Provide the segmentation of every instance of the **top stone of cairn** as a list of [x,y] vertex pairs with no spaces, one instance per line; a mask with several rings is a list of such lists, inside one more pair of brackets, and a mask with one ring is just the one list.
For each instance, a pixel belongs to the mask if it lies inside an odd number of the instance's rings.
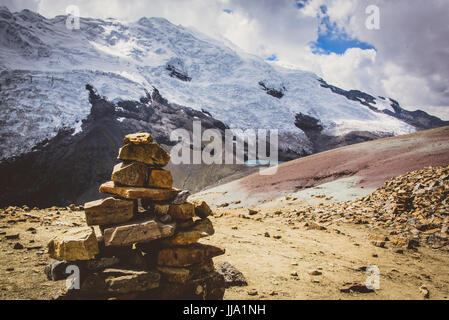
[[135,161],[143,163],[149,165],[159,167],[164,167],[169,163],[170,159],[170,155],[161,147],[156,143],[152,142],[147,144],[137,144],[129,143],[120,148],[119,151],[118,159],[125,161]]
[[153,140],[152,136],[148,133],[144,132],[138,132],[140,133],[129,134],[125,136],[124,141],[123,139],[124,144],[148,144],[154,141]]

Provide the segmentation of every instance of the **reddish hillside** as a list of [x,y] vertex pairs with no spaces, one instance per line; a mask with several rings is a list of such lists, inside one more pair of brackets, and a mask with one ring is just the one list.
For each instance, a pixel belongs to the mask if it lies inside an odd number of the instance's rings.
[[411,134],[372,141],[344,147],[288,162],[279,166],[276,174],[269,176],[253,174],[240,180],[239,184],[251,194],[256,194],[268,192],[273,193],[298,190],[328,182],[347,176],[354,176],[360,178],[358,185],[363,187],[376,188],[382,185],[386,180],[399,175],[428,166],[441,166],[449,164],[449,127],[444,127]]

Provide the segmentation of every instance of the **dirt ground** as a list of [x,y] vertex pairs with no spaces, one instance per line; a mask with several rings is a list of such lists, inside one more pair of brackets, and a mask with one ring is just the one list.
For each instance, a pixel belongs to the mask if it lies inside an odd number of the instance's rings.
[[[29,212],[21,212],[13,214],[0,213],[0,299],[50,299],[52,294],[61,288],[65,282],[56,282],[48,281],[44,272],[44,268],[51,260],[48,255],[46,246],[49,240],[56,234],[72,227],[84,224],[83,212],[58,209],[59,210],[33,210]],[[5,239],[8,234],[19,234],[19,239]],[[13,249],[18,242],[22,245],[24,249]]]
[[[226,290],[225,299],[424,299],[420,286],[425,285],[430,293],[430,299],[449,299],[449,253],[424,247],[399,253],[393,248],[381,248],[373,246],[367,234],[382,234],[379,230],[368,230],[366,226],[361,225],[337,224],[328,226],[326,230],[307,230],[300,222],[287,224],[283,217],[268,209],[250,217],[247,209],[228,209],[222,208],[215,210],[215,216],[211,218],[216,230],[216,234],[200,242],[226,247],[226,254],[215,259],[215,261],[228,261],[243,273],[249,282],[247,287],[233,287]],[[46,252],[46,242],[57,233],[84,224],[84,212],[65,209],[41,210],[11,214],[0,213],[0,299],[49,299],[53,293],[64,286],[64,281],[53,282],[48,281],[44,273],[44,266],[51,261]],[[371,293],[344,293],[339,290],[345,282],[364,282],[369,275],[363,270],[370,265],[378,266],[380,274],[379,282],[380,288]],[[19,233],[19,239],[6,239],[6,234]],[[20,243],[24,249],[14,249],[15,243]],[[311,270],[322,275],[310,275]]]
[[[236,266],[248,278],[249,287],[231,288],[226,291],[225,299],[424,299],[419,289],[422,284],[430,290],[430,299],[449,299],[449,254],[426,248],[420,248],[416,251],[406,251],[402,254],[395,253],[395,249],[375,247],[368,238],[368,234],[381,234],[360,225],[351,225],[343,224],[330,227],[326,230],[308,230],[300,225],[288,225],[280,218],[274,217],[257,221],[257,216],[251,219],[239,218],[232,213],[213,219],[217,233],[206,242],[213,244],[221,245],[226,248],[225,256],[217,257],[216,261],[225,260]],[[380,288],[373,293],[343,293],[339,290],[345,282],[365,282],[369,275],[362,269],[373,264],[379,268],[380,276],[379,282]],[[313,276],[308,273],[315,270],[320,271],[321,275]],[[258,293],[255,297],[247,294],[254,288]],[[267,231],[270,237],[264,236]]]

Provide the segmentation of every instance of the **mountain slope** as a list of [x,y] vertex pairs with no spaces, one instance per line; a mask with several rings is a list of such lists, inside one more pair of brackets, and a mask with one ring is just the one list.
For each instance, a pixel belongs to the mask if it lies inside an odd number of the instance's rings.
[[315,119],[320,126],[319,137],[335,138],[356,132],[362,133],[344,143],[352,143],[365,139],[368,133],[374,135],[368,139],[413,132],[417,130],[446,124],[424,113],[407,114],[395,101],[360,93],[363,99],[349,97],[327,87],[324,81],[312,73],[281,68],[254,56],[246,54],[190,29],[174,25],[162,18],[144,18],[132,23],[123,23],[113,19],[104,20],[81,17],[79,30],[66,29],[66,15],[48,19],[28,10],[12,13],[5,7],[0,7],[0,83],[1,87],[0,142],[3,146],[0,158],[6,158],[28,152],[38,143],[55,137],[61,129],[75,129],[74,135],[80,132],[82,121],[90,114],[90,106],[84,86],[89,83],[110,101],[129,100],[137,101],[155,86],[170,103],[188,106],[199,111],[203,111],[232,128],[246,129],[271,128],[280,130],[280,149],[290,153],[290,159],[322,150],[316,144],[322,141],[295,122],[298,116],[305,115]]
[[263,203],[267,203],[286,196],[311,199],[311,196],[321,194],[325,190],[334,195],[335,200],[350,200],[369,193],[380,186],[389,179],[414,170],[418,170],[428,166],[447,166],[449,162],[449,127],[422,131],[407,135],[376,140],[344,147],[316,154],[279,165],[277,172],[273,175],[262,175],[255,173],[235,181],[202,191],[193,197],[217,204],[229,203],[231,207],[250,207]]
[[[199,111],[188,108],[170,104],[155,90],[140,101],[122,101],[115,104],[100,96],[91,85],[86,86],[91,106],[90,115],[83,122],[77,134],[75,129],[60,130],[56,136],[34,147],[32,151],[0,162],[0,207],[13,204],[49,207],[55,205],[65,206],[71,203],[80,204],[100,197],[98,190],[100,184],[110,179],[112,167],[117,163],[117,151],[123,144],[123,137],[127,134],[142,130],[150,133],[156,141],[169,151],[176,142],[170,141],[170,132],[175,128],[183,128],[192,134],[192,121],[200,120],[204,129],[215,129],[223,134],[227,127],[222,123]],[[172,173],[176,187],[185,188],[196,191],[225,177],[236,173],[249,172],[254,169],[241,165],[174,165],[170,163],[168,168]]]

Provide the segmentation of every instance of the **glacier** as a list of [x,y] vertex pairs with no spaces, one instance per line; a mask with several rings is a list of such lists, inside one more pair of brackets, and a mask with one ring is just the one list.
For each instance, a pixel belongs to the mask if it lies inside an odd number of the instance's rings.
[[[74,129],[73,135],[82,131],[82,122],[89,114],[90,106],[85,84],[90,84],[102,95],[113,101],[138,100],[154,87],[170,102],[208,113],[231,128],[248,129],[279,129],[281,146],[303,154],[312,153],[311,142],[305,133],[295,125],[295,115],[301,113],[319,119],[325,134],[332,136],[343,135],[352,131],[366,131],[394,135],[414,132],[417,128],[381,110],[394,111],[389,101],[377,96],[371,104],[363,104],[340,95],[322,86],[317,75],[310,72],[284,68],[256,56],[248,54],[236,47],[204,35],[195,30],[171,23],[163,18],[143,18],[134,22],[123,22],[113,19],[80,18],[80,30],[66,28],[66,16],[59,16],[49,19],[28,10],[12,13],[5,7],[0,7],[0,78],[1,100],[0,127],[1,159],[13,157],[33,150],[33,147],[54,137],[62,129]],[[281,98],[266,93],[260,82],[270,89],[283,91]]]

